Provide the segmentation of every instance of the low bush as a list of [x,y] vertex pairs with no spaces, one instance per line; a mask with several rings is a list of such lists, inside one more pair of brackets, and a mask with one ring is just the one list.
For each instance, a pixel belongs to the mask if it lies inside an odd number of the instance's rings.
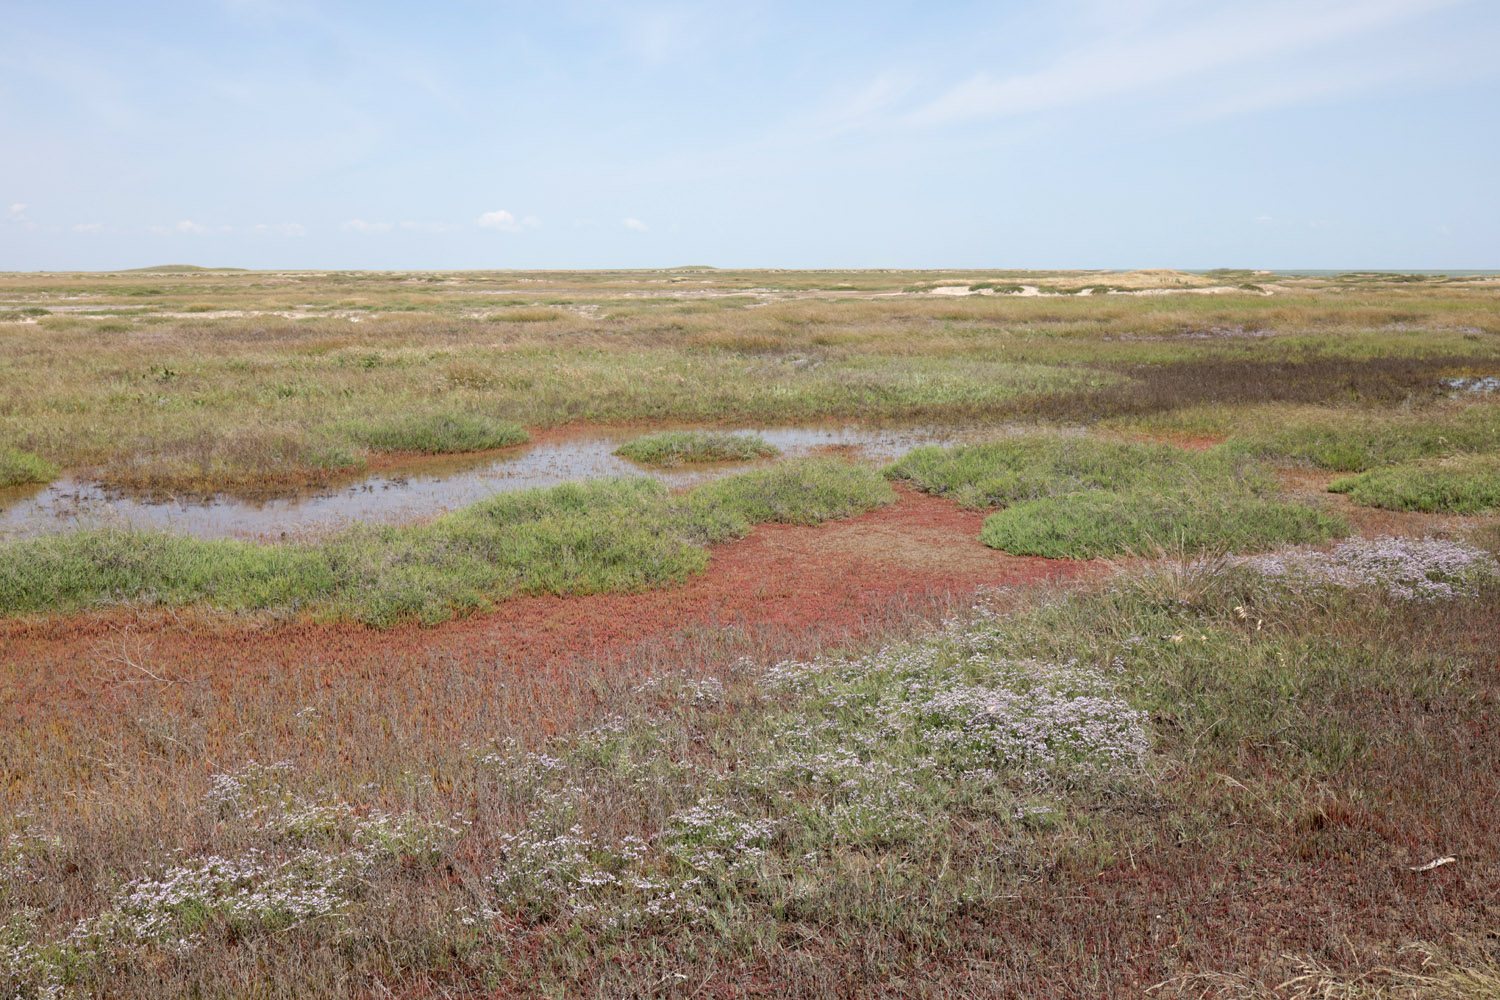
[[614,453],[638,463],[659,466],[668,466],[684,463],[700,463],[730,461],[745,461],[779,454],[779,450],[758,435],[699,431],[666,431],[635,438],[620,446]]
[[1052,434],[1031,434],[990,443],[945,448],[934,446],[915,449],[887,468],[889,478],[907,481],[923,491],[951,498],[965,507],[998,506],[1083,491],[1146,488],[1171,489],[1190,481],[1222,489],[1270,489],[1270,479],[1250,461],[1223,450],[1196,452],[1167,445],[1108,441],[1093,437]]
[[1015,554],[1078,559],[1132,555],[1154,555],[1164,550],[1194,553],[1206,551],[1254,551],[1278,544],[1316,542],[1348,534],[1347,525],[1339,518],[1305,505],[1246,493],[1210,496],[1196,489],[1161,493],[1138,489],[1119,492],[1096,490],[1023,502],[987,517],[979,537],[986,545]]
[[1500,507],[1500,455],[1469,455],[1379,468],[1336,480],[1328,486],[1330,491],[1347,494],[1354,502],[1367,506],[1396,510],[1469,514],[1484,513]]
[[1269,474],[1242,453],[1229,449],[1193,451],[1167,445],[1108,441],[1091,437],[1036,434],[981,445],[918,448],[888,468],[887,474],[970,507],[1001,506],[1007,508],[987,518],[979,536],[986,545],[1019,554],[1065,559],[1152,553],[1167,548],[1184,551],[1259,549],[1274,544],[1322,540],[1348,533],[1342,521],[1307,506],[1278,500]]
[[56,465],[32,453],[10,448],[0,448],[0,488],[36,483],[45,483],[56,477],[60,471]]
[[1500,451],[1500,408],[1484,402],[1457,409],[1402,413],[1333,410],[1295,413],[1279,416],[1270,413],[1261,425],[1232,435],[1229,444],[1260,458],[1307,463],[1320,468],[1338,471],[1360,472],[1383,466],[1439,456]]
[[477,414],[458,412],[440,412],[404,416],[384,420],[374,419],[352,422],[343,426],[343,433],[357,443],[377,451],[440,454],[485,450],[521,444],[529,440],[529,434],[518,424]]

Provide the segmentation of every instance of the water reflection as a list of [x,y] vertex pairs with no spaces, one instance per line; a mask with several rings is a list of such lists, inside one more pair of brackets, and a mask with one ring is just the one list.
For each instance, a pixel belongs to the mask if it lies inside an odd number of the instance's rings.
[[[309,536],[357,522],[390,524],[416,522],[502,492],[605,477],[649,475],[677,488],[736,472],[760,463],[734,463],[654,469],[639,466],[612,453],[639,430],[593,431],[544,441],[497,456],[416,460],[346,485],[300,495],[253,501],[223,495],[209,500],[149,500],[113,493],[92,482],[66,476],[45,487],[0,491],[0,540],[68,530],[84,525],[161,528],[192,536],[262,539]],[[999,428],[867,428],[847,425],[830,427],[742,428],[759,434],[791,458],[831,451],[884,464],[919,445],[955,443],[994,435]]]

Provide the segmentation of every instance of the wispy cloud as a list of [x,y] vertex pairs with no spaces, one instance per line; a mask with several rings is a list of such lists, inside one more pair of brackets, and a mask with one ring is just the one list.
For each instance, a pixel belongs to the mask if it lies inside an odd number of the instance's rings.
[[393,227],[391,223],[383,222],[371,222],[356,218],[344,222],[340,228],[345,231],[367,234],[383,233],[390,231]]
[[446,222],[427,222],[411,220],[407,220],[400,223],[400,228],[410,231],[437,233],[453,232],[462,229],[462,225]]
[[482,228],[488,228],[508,232],[518,232],[541,226],[541,220],[532,214],[518,220],[511,212],[504,210],[495,210],[481,214],[478,218],[477,225]]
[[84,233],[96,233],[103,232],[106,227],[101,223],[96,222],[92,223],[82,223],[73,225],[71,228],[73,232]]
[[632,217],[628,217],[622,220],[622,225],[629,230],[640,232],[645,232],[649,230],[649,226],[643,221],[637,218]]
[[999,76],[983,70],[907,116],[910,124],[933,125],[1022,114],[1086,103],[1193,78],[1209,72],[1328,43],[1414,18],[1460,0],[1273,0],[1269,2],[1228,5],[1193,3],[1186,9],[1173,7],[1170,18],[1143,16],[1134,31],[1109,33],[1106,37],[1070,49],[1045,68],[1026,74]]
[[192,235],[200,235],[209,232],[208,228],[192,220],[183,220],[178,222],[174,228],[177,232]]
[[259,224],[252,227],[250,231],[252,235],[263,236],[273,236],[299,238],[307,236],[307,230],[303,225],[296,223],[282,223],[278,224]]

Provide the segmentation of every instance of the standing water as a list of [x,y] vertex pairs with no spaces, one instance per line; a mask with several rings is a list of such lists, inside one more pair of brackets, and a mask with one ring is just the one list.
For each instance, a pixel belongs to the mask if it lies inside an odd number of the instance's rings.
[[[93,526],[152,528],[198,537],[231,537],[268,540],[306,536],[357,523],[400,524],[423,520],[505,491],[552,486],[567,482],[622,476],[650,476],[676,489],[774,461],[677,466],[661,469],[643,467],[613,454],[615,449],[641,431],[623,430],[614,432],[592,431],[509,450],[503,456],[423,458],[344,485],[272,499],[252,500],[223,495],[207,499],[149,500],[110,491],[91,481],[66,476],[39,490],[0,490],[0,539],[11,539]],[[881,429],[841,426],[824,428],[743,428],[741,432],[758,434],[788,457],[800,457],[836,450],[867,461],[885,463],[920,445],[947,445],[994,435],[998,429],[920,428]]]

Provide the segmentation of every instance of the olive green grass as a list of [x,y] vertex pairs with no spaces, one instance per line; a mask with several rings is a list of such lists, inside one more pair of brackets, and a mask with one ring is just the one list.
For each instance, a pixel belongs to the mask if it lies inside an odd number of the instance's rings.
[[59,469],[56,465],[32,453],[10,448],[0,448],[0,488],[48,482],[58,475]]
[[706,463],[732,461],[745,461],[778,455],[780,451],[757,434],[680,430],[659,432],[636,437],[617,448],[615,454],[641,464],[656,466],[671,466],[684,463]]
[[1342,519],[1304,504],[1280,500],[1269,472],[1240,451],[1224,448],[1196,451],[1166,445],[1133,443],[1057,434],[1030,434],[985,444],[917,449],[887,468],[887,475],[972,508],[1004,507],[986,519],[979,538],[985,544],[1014,554],[1080,559],[1153,553],[1166,549],[1185,552],[1259,550],[1278,544],[1316,542],[1348,534]]
[[1478,514],[1500,509],[1500,455],[1464,455],[1450,458],[1427,460],[1375,469],[1335,480],[1329,487],[1330,492],[1347,494],[1351,500],[1362,505],[1393,510],[1439,513]]
[[529,441],[529,433],[518,424],[479,414],[460,412],[436,412],[383,419],[369,419],[349,422],[341,428],[345,436],[356,443],[377,451],[440,454],[488,450],[518,445]]

